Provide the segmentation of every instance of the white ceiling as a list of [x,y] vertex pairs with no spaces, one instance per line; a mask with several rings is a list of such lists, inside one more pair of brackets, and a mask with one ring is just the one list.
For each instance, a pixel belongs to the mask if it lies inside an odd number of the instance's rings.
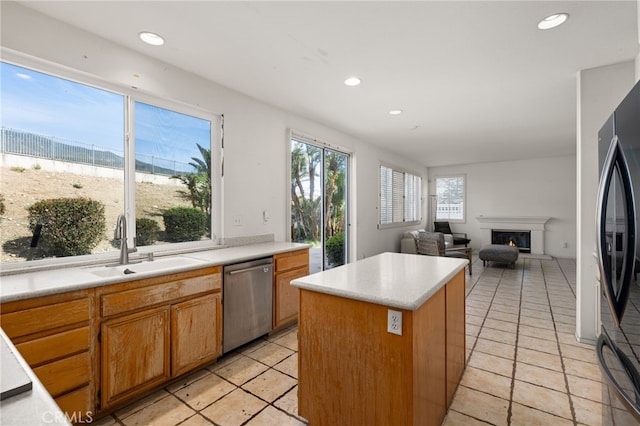
[[[255,98],[335,128],[367,142],[385,147],[428,166],[471,163],[573,154],[576,141],[576,75],[579,70],[633,59],[638,51],[637,0],[620,1],[511,1],[317,2],[297,1],[281,2],[157,1],[127,2],[68,1],[24,2],[24,5],[144,54],[184,69]],[[569,12],[570,18],[562,27],[540,32],[535,25],[541,18],[556,12]],[[163,47],[144,45],[136,35],[143,30],[159,33],[167,40]],[[350,89],[341,82],[353,74],[362,78],[362,85]],[[401,116],[389,116],[390,109],[403,109]]]

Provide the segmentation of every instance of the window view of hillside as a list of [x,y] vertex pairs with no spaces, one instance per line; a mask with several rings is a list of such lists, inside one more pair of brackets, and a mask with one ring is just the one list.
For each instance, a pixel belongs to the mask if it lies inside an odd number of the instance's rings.
[[[137,246],[165,244],[211,238],[211,121],[132,100],[127,96],[6,63],[0,62],[2,104],[0,108],[0,150],[2,157],[0,172],[0,259],[1,263],[118,251],[121,244],[113,239],[117,215],[127,214],[131,247],[135,235]],[[127,126],[125,108],[128,102],[135,108],[135,122]],[[135,137],[130,144],[125,143],[125,128],[134,128]],[[184,222],[194,225],[184,230]],[[130,176],[124,170],[135,170]]]

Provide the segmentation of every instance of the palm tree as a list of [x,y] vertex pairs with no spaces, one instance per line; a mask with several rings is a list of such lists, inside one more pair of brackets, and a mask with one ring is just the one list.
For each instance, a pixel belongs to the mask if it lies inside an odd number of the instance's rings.
[[188,163],[194,168],[195,172],[179,175],[175,175],[170,178],[179,179],[187,187],[188,191],[179,191],[183,197],[187,199],[191,202],[193,207],[199,209],[208,215],[211,214],[212,195],[211,176],[211,150],[203,147],[198,143],[197,146],[202,158],[191,157],[193,161]]

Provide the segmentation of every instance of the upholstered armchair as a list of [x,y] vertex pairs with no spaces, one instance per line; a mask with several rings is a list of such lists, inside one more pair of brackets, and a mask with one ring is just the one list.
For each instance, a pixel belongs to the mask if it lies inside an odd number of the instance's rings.
[[445,248],[445,235],[440,232],[425,232],[423,231],[419,233],[417,241],[417,253],[425,255],[448,257],[461,258],[467,259],[469,262],[469,274],[472,275],[472,248],[468,247],[450,248]]
[[440,232],[444,234],[449,234],[453,236],[453,242],[454,246],[460,245],[464,245],[466,248],[468,244],[472,241],[468,238],[466,233],[455,233],[451,231],[450,225],[448,221],[434,221],[434,232]]

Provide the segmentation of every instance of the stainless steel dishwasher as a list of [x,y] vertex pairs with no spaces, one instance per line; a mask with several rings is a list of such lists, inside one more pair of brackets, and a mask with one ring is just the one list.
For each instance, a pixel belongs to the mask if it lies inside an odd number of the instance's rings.
[[223,296],[223,352],[225,353],[269,332],[272,330],[273,270],[272,257],[231,265],[224,267]]

